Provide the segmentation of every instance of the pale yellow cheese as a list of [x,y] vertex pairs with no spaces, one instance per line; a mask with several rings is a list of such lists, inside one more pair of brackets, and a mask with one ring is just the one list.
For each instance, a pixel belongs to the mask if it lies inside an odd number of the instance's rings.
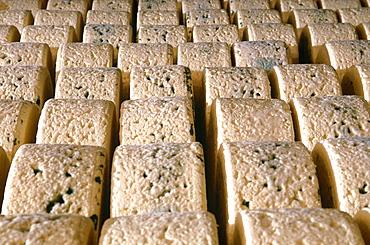
[[180,11],[181,8],[178,7],[179,4],[178,4],[177,0],[138,0],[138,5],[137,7],[138,11],[155,10],[177,11]]
[[237,218],[237,224],[238,230],[237,235],[240,239],[240,245],[255,244],[272,244],[276,245],[295,244],[334,244],[336,245],[343,244],[364,245],[360,230],[352,218],[348,214],[334,209],[302,208],[296,209],[285,208],[283,209],[269,209],[242,211]]
[[244,31],[247,26],[247,25],[251,24],[266,23],[281,23],[281,19],[280,14],[277,10],[273,9],[248,9],[244,10],[237,10],[236,13],[234,23],[237,24],[239,31],[239,37],[241,40],[245,40],[243,36]]
[[193,27],[197,25],[226,25],[230,24],[230,22],[228,14],[225,10],[221,9],[208,9],[206,10],[195,10],[189,11],[185,13],[185,18],[184,22],[187,28],[188,34],[188,42],[192,41],[192,35]]
[[52,214],[16,214],[12,215],[0,215],[0,243],[5,244],[48,244],[63,245],[68,244],[85,245],[94,244],[93,227],[93,222],[88,218],[83,216],[77,215],[62,214],[58,215]]
[[56,70],[57,74],[64,68],[83,67],[91,67],[89,68],[98,67],[113,67],[113,57],[114,53],[112,44],[107,43],[65,43],[60,46],[57,56]]
[[23,100],[32,102],[41,110],[46,100],[54,96],[53,90],[53,86],[51,78],[49,72],[47,68],[43,66],[0,66],[0,99]]
[[20,147],[13,160],[10,168],[5,190],[4,199],[2,207],[2,214],[6,215],[23,213],[54,214],[76,214],[88,217],[93,221],[95,230],[97,235],[101,221],[101,211],[103,204],[103,188],[106,183],[104,177],[107,158],[107,152],[103,147],[82,145],[60,144],[25,144]]
[[235,16],[237,12],[238,11],[242,10],[259,9],[259,10],[266,9],[270,9],[270,0],[233,0],[229,1],[229,10],[230,22],[232,23],[236,23],[235,20]]
[[0,100],[0,126],[1,130],[0,137],[0,145],[5,151],[10,162],[17,150],[22,144],[35,142],[35,137],[37,128],[37,124],[39,117],[39,110],[36,104],[27,101],[21,100]]
[[31,10],[33,16],[36,16],[37,11],[41,9],[44,9],[46,6],[47,1],[45,0],[29,0],[25,1],[19,0],[2,0],[0,6],[0,10]]
[[356,30],[358,34],[360,39],[369,40],[370,40],[370,22],[366,22],[368,23],[363,23],[359,24],[357,28],[356,29]]
[[39,10],[36,15],[35,18],[35,25],[70,25],[74,27],[76,34],[77,41],[80,41],[81,39],[83,25],[83,21],[81,12],[77,11],[67,10]]
[[207,206],[203,149],[200,143],[158,143],[132,146],[126,145],[118,146],[115,151],[112,166],[110,213],[111,217],[115,217],[149,213],[170,212],[207,211]]
[[338,18],[340,22],[345,23],[349,23],[356,27],[360,24],[363,23],[370,22],[370,8],[368,7],[362,7],[360,8],[346,8],[338,9]]
[[238,42],[240,41],[239,36],[238,29],[236,25],[197,25],[193,27],[193,41],[194,43],[201,42],[226,42],[230,47],[232,46],[234,42]]
[[86,23],[87,24],[113,24],[126,25],[130,25],[131,23],[131,13],[126,11],[122,11],[104,10],[90,10],[87,12]]
[[219,194],[220,210],[222,219],[220,221],[221,227],[226,226],[226,236],[227,244],[235,244],[233,239],[236,214],[242,210],[274,208],[321,208],[321,203],[319,193],[319,184],[316,175],[316,168],[308,150],[301,142],[286,142],[282,141],[268,142],[255,141],[253,142],[232,142],[222,143],[219,152],[219,161],[217,167],[217,172],[222,173],[218,175],[217,184],[217,190]]
[[0,203],[2,203],[3,199],[3,197],[6,181],[7,178],[10,165],[10,162],[4,149],[0,146]]
[[137,14],[137,29],[144,25],[178,25],[180,24],[180,20],[178,11],[157,10],[148,10],[144,11],[139,11]]
[[64,43],[69,43],[73,42],[77,39],[75,30],[73,26],[67,25],[31,25],[24,28],[22,34],[20,42],[27,42],[46,43],[49,47],[51,52],[53,65],[55,65],[58,51],[60,45]]
[[80,67],[78,68],[66,68],[62,69],[59,75],[55,90],[55,99],[95,99],[112,101],[115,106],[115,111],[116,119],[119,119],[119,109],[121,101],[121,71],[117,68],[90,68]]
[[212,103],[217,98],[254,98],[267,99],[271,98],[271,92],[269,80],[266,72],[263,68],[245,67],[206,67],[204,75],[205,113],[206,128],[208,128],[210,118]]
[[77,11],[81,12],[84,23],[86,20],[86,15],[88,10],[90,6],[91,0],[67,0],[69,1],[61,0],[48,0],[46,9],[51,10],[68,10]]
[[131,25],[107,24],[86,24],[84,28],[83,41],[85,43],[108,43],[112,45],[114,52],[114,64],[117,64],[118,56],[118,50],[122,43],[132,43],[132,35],[133,31]]
[[319,23],[317,24],[309,24],[303,28],[301,36],[301,43],[300,48],[301,60],[300,58],[301,63],[316,63],[317,57],[319,53],[321,46],[330,41],[356,40],[359,38],[353,25],[349,23]]
[[301,34],[302,30],[305,26],[309,24],[322,23],[335,23],[339,22],[337,17],[336,12],[330,9],[294,9],[289,16],[288,23],[292,24],[295,29],[297,37],[297,40],[300,41]]
[[34,21],[31,10],[0,10],[0,24],[13,25],[17,28],[20,33],[22,33],[24,27],[29,26],[27,25],[32,25]]
[[370,137],[370,105],[363,98],[356,96],[317,96],[308,98],[298,97],[292,99],[290,104],[292,109],[295,126],[296,138],[304,143],[309,150],[312,151],[316,143],[324,139],[356,136],[365,137]]
[[117,67],[121,70],[122,74],[122,91],[123,99],[129,99],[130,83],[130,73],[132,68],[142,66],[173,65],[174,61],[173,54],[173,49],[171,45],[164,43],[132,43],[128,44],[122,44],[119,49],[118,58],[118,62]]
[[183,19],[184,21],[186,17],[186,13],[189,11],[200,11],[205,10],[222,9],[221,6],[221,2],[218,0],[182,0],[181,3],[182,7]]
[[136,145],[154,143],[186,143],[195,141],[194,116],[193,103],[190,98],[182,96],[177,96],[175,97],[157,97],[144,99],[130,100],[126,100],[121,105],[120,116],[120,145]]
[[118,245],[141,244],[169,244],[210,245],[218,245],[217,224],[213,214],[208,212],[178,212],[174,213],[167,213],[149,214],[126,216],[108,219],[104,224],[99,242],[99,245]]
[[270,72],[269,77],[271,84],[273,97],[279,98],[288,102],[295,97],[329,96],[342,95],[342,88],[337,74],[331,65],[319,64],[292,64],[290,65],[284,65],[274,66]]
[[278,0],[276,5],[276,9],[281,13],[282,21],[282,22],[286,23],[288,20],[290,12],[295,9],[317,9],[318,7],[316,0]]
[[0,24],[0,43],[7,42],[18,42],[20,38],[20,34],[17,28],[13,25]]
[[355,215],[354,219],[356,223],[359,227],[361,231],[365,244],[370,244],[370,208],[367,207],[362,209]]
[[112,153],[112,146],[116,132],[115,126],[114,109],[114,105],[111,101],[91,99],[49,99],[45,104],[41,112],[36,139],[36,144],[68,144],[87,145],[100,146],[106,148],[108,153]]
[[316,62],[318,63],[331,65],[337,71],[340,81],[342,79],[348,68],[349,68],[353,65],[363,64],[370,63],[370,40],[346,40],[344,41],[333,41],[327,42],[323,45],[319,51]]
[[288,46],[291,58],[293,63],[299,63],[299,59],[298,44],[295,32],[293,27],[291,24],[277,23],[263,23],[261,24],[251,24],[247,26],[245,32],[246,40],[251,41],[263,41],[270,40],[283,41]]
[[258,67],[264,68],[268,73],[274,65],[286,65],[292,63],[292,59],[289,50],[288,46],[282,41],[246,41],[242,42],[238,42],[234,43],[233,48],[233,57],[235,66]]
[[140,99],[154,97],[181,96],[186,96],[193,99],[193,89],[191,73],[189,68],[181,65],[169,65],[167,66],[155,66],[135,67],[131,70],[130,81],[130,99]]
[[346,8],[360,8],[361,6],[361,1],[359,0],[317,0],[319,6],[323,9],[331,9],[335,11]]
[[121,0],[117,1],[107,0],[95,0],[93,1],[92,2],[92,10],[102,10],[121,11],[125,11],[131,13],[132,13],[133,5],[133,0]]
[[343,91],[347,94],[355,94],[364,98],[366,99],[364,100],[370,101],[370,64],[358,64],[360,65],[355,65],[349,68],[345,75],[344,76],[342,82]]
[[348,213],[353,216],[364,207],[369,207],[370,185],[369,181],[370,167],[368,163],[370,159],[370,137],[349,137],[345,138],[332,138],[323,140],[317,143],[312,153],[312,155],[317,166],[318,175],[321,189],[323,207],[330,208],[335,208]]

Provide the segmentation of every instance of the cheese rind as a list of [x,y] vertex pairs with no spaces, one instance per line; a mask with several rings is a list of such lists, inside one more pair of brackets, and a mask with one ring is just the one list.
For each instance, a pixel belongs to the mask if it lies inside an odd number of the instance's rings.
[[114,126],[115,121],[114,114],[114,106],[113,102],[104,100],[82,99],[49,99],[45,104],[41,112],[36,139],[36,144],[68,144],[89,145],[100,146],[106,148],[108,153],[112,152],[112,136],[116,130]]
[[54,69],[52,65],[51,58],[51,53],[49,48],[47,44],[43,43],[33,43],[17,42],[12,43],[0,43],[0,66],[34,66],[32,65],[44,66],[48,68],[50,73],[53,74]]
[[113,101],[116,109],[116,119],[119,119],[119,109],[121,101],[121,71],[117,68],[89,68],[81,67],[79,68],[65,68],[61,70],[56,84],[55,95],[55,99],[93,99]]
[[302,63],[315,63],[320,50],[321,46],[330,41],[356,40],[359,38],[353,25],[349,23],[319,23],[317,24],[309,24],[303,28],[301,38],[301,44],[300,49],[301,55],[301,59],[300,59]]
[[144,243],[155,244],[162,244],[170,242],[181,244],[217,245],[218,245],[217,228],[216,221],[212,213],[207,212],[178,212],[174,213],[166,213],[150,214],[127,216],[108,219],[104,224],[99,243],[101,245],[138,244]]
[[316,62],[318,63],[327,64],[331,65],[337,72],[341,81],[346,72],[352,65],[365,64],[370,62],[370,40],[346,40],[344,41],[333,41],[327,42],[323,45],[319,51]]
[[229,16],[228,15],[226,11],[222,9],[207,9],[205,10],[195,10],[189,11],[185,13],[185,18],[184,22],[187,28],[188,34],[188,42],[192,41],[192,35],[193,27],[197,25],[226,25],[230,24]]
[[138,3],[138,11],[155,10],[178,11],[179,11],[178,4],[177,0],[139,0]]
[[149,213],[168,212],[206,211],[207,207],[203,150],[202,146],[198,143],[158,143],[133,146],[123,145],[116,148],[112,165],[111,198],[111,217],[115,217]]
[[51,10],[68,10],[77,11],[81,12],[83,20],[86,21],[86,16],[88,9],[89,9],[91,0],[71,0],[67,1],[63,0],[48,0],[46,9]]
[[108,43],[112,45],[114,52],[114,64],[116,64],[118,59],[118,50],[122,43],[132,43],[132,35],[133,31],[131,25],[105,24],[86,24],[84,28],[83,41],[85,43]]
[[121,145],[136,145],[152,143],[176,143],[195,142],[194,115],[192,100],[190,98],[182,96],[177,96],[175,97],[163,97],[132,100],[126,100],[121,104],[120,133],[120,141]]
[[370,192],[369,174],[370,168],[367,163],[370,159],[370,138],[366,137],[349,137],[345,138],[333,138],[323,140],[316,144],[312,154],[318,168],[318,175],[322,192],[323,203],[324,207],[336,208],[348,213],[353,216],[364,207],[368,207],[370,204],[369,200]]
[[305,98],[301,97],[293,98],[290,103],[296,128],[296,134],[297,140],[302,141],[310,151],[312,151],[316,143],[321,140],[329,138],[336,138],[356,136],[365,137],[370,137],[370,106],[363,98],[356,96],[318,96],[316,97]]
[[56,71],[59,72],[64,68],[83,67],[91,67],[89,68],[98,67],[113,67],[113,46],[108,43],[65,43],[60,46],[57,56]]
[[206,110],[205,108],[206,128],[208,128],[210,118],[212,103],[217,98],[254,98],[267,99],[271,98],[271,94],[270,83],[266,72],[263,68],[245,67],[206,67],[204,76],[205,96]]
[[7,178],[10,165],[10,162],[4,149],[0,146],[0,200],[1,204],[3,202],[3,198],[6,181]]
[[370,65],[368,64],[358,64],[360,65],[355,65],[349,68],[345,75],[344,76],[342,82],[343,92],[344,90],[346,94],[355,94],[357,95],[365,98],[365,100],[370,101]]
[[266,9],[270,9],[270,1],[268,0],[231,0],[233,1],[229,1],[229,11],[230,21],[231,23],[235,23],[235,17],[237,12],[241,10],[246,10],[253,9],[253,11],[257,9],[259,10]]
[[283,41],[288,46],[291,57],[293,63],[299,63],[298,43],[294,29],[291,24],[277,23],[263,23],[261,24],[251,24],[247,26],[245,32],[246,40],[251,41],[263,41],[270,40]]
[[357,26],[356,30],[359,36],[359,39],[368,40],[370,40],[370,22],[366,22],[368,23],[362,23]]
[[361,1],[359,0],[318,0],[318,3],[322,9],[331,9],[335,11],[346,8],[360,8],[361,6]]
[[342,95],[342,90],[338,76],[334,69],[331,66],[323,64],[290,64],[292,65],[274,66],[270,72],[269,77],[273,89],[272,96],[288,102],[295,97],[329,96],[337,96]]
[[77,11],[67,10],[43,10],[43,9],[38,11],[35,17],[35,25],[70,25],[74,27],[76,34],[77,41],[80,41],[81,39],[82,32],[83,20],[81,12]]
[[309,24],[324,23],[337,23],[338,19],[336,14],[334,10],[328,9],[293,9],[290,15],[289,16],[288,23],[292,24],[295,29],[297,37],[298,43],[300,40],[302,30],[305,26]]
[[0,9],[3,10],[31,10],[33,16],[36,16],[37,11],[46,7],[46,1],[44,0],[33,0],[23,1],[5,0],[1,0],[2,4],[0,5]]
[[276,9],[281,13],[282,18],[282,22],[286,23],[288,20],[290,12],[295,9],[317,9],[318,7],[316,0],[278,0],[276,5]]
[[194,43],[201,42],[225,42],[231,47],[234,42],[238,42],[240,41],[237,27],[236,25],[197,25],[193,27],[193,41]]
[[368,7],[362,7],[360,8],[346,8],[338,9],[338,17],[340,22],[345,23],[349,23],[356,27],[360,24],[363,23],[370,22],[370,8]]
[[245,40],[243,36],[244,31],[247,26],[247,25],[251,24],[266,23],[281,23],[281,19],[280,14],[277,10],[273,9],[246,9],[244,10],[240,9],[242,10],[237,10],[236,13],[234,23],[237,24],[239,32],[239,37],[241,40]]
[[0,43],[7,42],[18,42],[21,36],[17,28],[13,25],[0,24]]
[[193,88],[191,74],[190,69],[187,67],[179,65],[171,65],[169,66],[156,66],[136,67],[131,70],[130,81],[130,99],[140,99],[152,97],[182,96],[186,96],[193,99]]
[[56,63],[57,53],[60,45],[64,43],[70,43],[76,41],[76,35],[74,27],[69,25],[31,25],[24,28],[21,38],[21,42],[27,42],[46,43],[49,47],[51,52],[53,65]]
[[245,41],[243,42],[238,42],[234,43],[233,50],[234,60],[235,66],[246,67],[261,67],[269,72],[273,66],[278,65],[286,65],[292,63],[292,59],[289,50],[288,46],[282,41]]
[[2,66],[0,69],[0,99],[8,99],[15,100],[19,99],[29,101],[35,103],[40,110],[42,108],[45,101],[53,96],[53,87],[51,79],[49,72],[47,68],[43,66]]
[[12,9],[14,10],[0,10],[0,24],[13,25],[18,29],[19,33],[22,33],[24,27],[28,26],[33,24],[33,19],[32,12],[29,10],[16,10]]
[[370,243],[370,220],[370,208],[367,207],[362,209],[355,215],[354,219],[356,223],[359,227],[366,245]]
[[174,61],[173,53],[173,49],[171,45],[164,43],[132,43],[128,44],[122,44],[119,49],[118,58],[118,62],[117,67],[121,70],[122,74],[122,91],[123,99],[129,99],[130,83],[130,73],[132,68],[142,66],[150,66],[169,65],[173,65]]
[[121,11],[125,11],[131,13],[132,13],[133,5],[133,0],[114,1],[110,0],[94,0],[92,3],[92,10],[102,10]]
[[131,12],[123,11],[100,10],[99,10],[90,10],[87,12],[86,23],[87,24],[113,24],[126,25],[130,25],[131,23]]
[[220,220],[220,224],[226,224],[227,244],[235,244],[233,239],[235,224],[235,219],[237,215],[241,210],[275,208],[321,208],[321,203],[319,193],[319,184],[316,175],[316,168],[308,150],[301,142],[285,142],[281,141],[269,142],[253,141],[255,142],[232,142],[222,143],[219,152],[218,171],[221,173],[218,178],[218,189],[221,197],[219,202],[220,208],[219,212],[224,215],[224,220]]
[[1,130],[0,139],[0,145],[5,151],[10,162],[18,149],[22,144],[28,143],[35,142],[35,137],[37,128],[37,124],[39,117],[40,112],[38,106],[28,101],[20,100],[0,100],[0,126]]
[[144,25],[180,25],[180,22],[179,15],[178,11],[155,10],[154,10],[148,10],[144,11],[139,11],[137,14],[137,29]]
[[93,232],[93,222],[88,218],[83,216],[63,214],[59,215],[33,214],[16,214],[12,215],[0,215],[0,233],[2,234],[0,238],[0,243],[7,244],[7,243],[16,244],[30,243],[31,244],[53,244],[57,245],[70,244],[77,244],[86,245],[94,243]]
[[285,209],[269,209],[242,211],[237,218],[238,233],[240,236],[241,244],[278,244],[276,245],[305,243],[314,244],[350,244],[363,245],[364,243],[359,229],[351,217],[347,214],[338,210],[333,209],[303,208],[295,209],[287,208]]
[[105,181],[104,177],[107,158],[107,152],[103,147],[83,145],[57,144],[25,144],[19,148],[12,162],[5,189],[4,200],[2,207],[2,214],[32,213],[47,214],[75,214],[87,216],[93,221],[96,232],[101,221],[102,195]]

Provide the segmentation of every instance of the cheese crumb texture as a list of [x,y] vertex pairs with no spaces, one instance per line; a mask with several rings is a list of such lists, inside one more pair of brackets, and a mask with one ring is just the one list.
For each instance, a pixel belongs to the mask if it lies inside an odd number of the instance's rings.
[[[23,28],[29,25],[33,25],[33,19],[32,12],[29,10],[19,10],[14,9],[10,10],[0,10],[0,24],[11,25],[15,26],[22,35]],[[21,4],[24,3],[21,0]],[[28,7],[27,5],[27,9],[29,9]]]
[[46,10],[42,9],[37,12],[37,13],[35,17],[34,25],[68,25],[73,26],[76,35],[77,41],[80,41],[81,39],[83,23],[83,18],[81,12],[77,11],[67,10]]
[[320,181],[323,191],[323,203],[327,207],[336,208],[348,213],[353,216],[364,207],[370,206],[369,195],[370,197],[370,185],[369,180],[370,176],[370,167],[368,163],[370,160],[370,138],[354,137],[348,138],[334,138],[323,140],[316,145],[313,151],[313,155],[317,165]]
[[148,213],[167,212],[207,211],[204,160],[202,146],[198,143],[163,143],[161,144],[150,144],[134,146],[120,146],[116,148],[113,161],[112,174],[111,213],[111,217],[123,216]]
[[87,24],[113,24],[126,25],[130,25],[132,16],[131,12],[123,11],[100,10],[99,10],[90,10],[87,12],[86,23]]
[[290,65],[274,66],[270,72],[269,77],[273,89],[272,96],[289,102],[292,98],[297,97],[329,96],[337,96],[342,95],[342,89],[336,71],[330,65],[320,64],[292,64]]
[[112,136],[114,117],[114,106],[113,102],[103,100],[81,99],[50,99],[45,104],[40,117],[36,139],[36,144],[69,144],[88,145],[101,146],[107,149],[108,152],[111,152]]
[[61,70],[58,80],[56,84],[55,99],[93,99],[113,101],[116,109],[116,117],[118,120],[121,94],[121,71],[117,68],[88,68],[83,67],[79,68],[65,68]]
[[7,42],[18,42],[20,38],[20,34],[17,28],[13,25],[0,24],[0,43]]
[[219,164],[218,168],[221,174],[218,180],[218,189],[221,197],[220,210],[225,216],[224,220],[219,222],[226,225],[226,232],[228,239],[228,244],[234,244],[233,239],[235,219],[238,212],[242,210],[254,209],[277,208],[321,208],[321,203],[319,193],[319,187],[315,165],[306,147],[301,142],[291,142],[278,141],[274,142],[229,142],[221,144],[219,155]]
[[303,28],[301,38],[300,55],[301,53],[301,63],[316,63],[317,57],[319,53],[321,46],[330,41],[356,40],[359,38],[356,32],[355,28],[352,24],[348,23],[316,23],[314,24],[310,24]]
[[2,234],[0,238],[0,243],[5,244],[53,244],[57,245],[72,244],[77,244],[86,245],[94,243],[93,232],[93,222],[88,218],[83,216],[63,214],[59,215],[33,214],[16,214],[12,215],[0,215],[0,233]]
[[24,100],[29,101],[37,105],[40,110],[43,106],[45,101],[53,96],[53,87],[51,79],[49,72],[47,68],[43,66],[0,66],[0,99],[20,100]]
[[106,163],[106,151],[104,148],[95,146],[82,146],[66,144],[25,144],[18,150],[10,168],[5,191],[2,209],[2,214],[34,213],[45,214],[77,214],[87,216],[93,221],[95,230],[97,231],[100,223],[100,215],[102,203],[102,196],[104,181],[104,175]]
[[246,67],[259,67],[263,68],[268,72],[276,65],[284,65],[291,64],[292,60],[288,46],[282,41],[246,41],[242,42],[238,42],[234,43],[233,50],[233,55],[235,66]]
[[180,20],[178,11],[157,10],[147,10],[145,11],[139,11],[137,14],[137,28],[139,29],[141,26],[146,25],[180,25]]
[[179,212],[175,213],[167,213],[149,214],[128,216],[108,219],[104,224],[101,234],[99,244],[103,245],[138,244],[171,244],[169,243],[177,244],[218,245],[217,228],[216,221],[212,213],[207,212]]
[[349,68],[347,72],[344,76],[342,82],[343,91],[346,91],[346,93],[353,94],[363,97],[368,101],[370,102],[370,64],[362,64],[358,65],[355,65]]
[[291,106],[296,127],[297,140],[302,141],[310,151],[314,148],[315,144],[321,140],[329,138],[337,138],[355,136],[366,137],[370,137],[370,106],[363,98],[356,96],[318,96],[307,98],[299,97],[291,99]]
[[121,104],[120,133],[120,141],[121,145],[136,145],[152,143],[176,143],[195,142],[194,113],[192,101],[190,98],[182,96],[177,96],[175,97],[163,97],[132,100],[125,101]]
[[189,68],[185,66],[177,65],[170,65],[168,66],[156,66],[136,67],[132,69],[130,79],[130,99],[140,99],[153,97],[182,96],[193,97],[193,89],[191,73]]
[[278,245],[289,244],[350,244],[363,245],[364,243],[359,229],[352,218],[347,214],[338,210],[332,209],[310,209],[306,208],[292,209],[269,209],[242,211],[237,218],[237,225],[240,236],[241,244],[274,244]]
[[[277,0],[276,9],[281,13],[282,21],[284,23],[288,21],[289,15],[293,9],[317,9],[318,7],[316,0],[279,0],[278,2]],[[348,0],[344,0],[346,1]]]
[[39,111],[38,107],[34,104],[30,102],[22,100],[0,100],[0,126],[1,130],[0,137],[0,145],[5,151],[10,161],[12,160],[14,155],[18,149],[22,144],[35,142],[35,137],[37,128],[37,124],[39,117]]

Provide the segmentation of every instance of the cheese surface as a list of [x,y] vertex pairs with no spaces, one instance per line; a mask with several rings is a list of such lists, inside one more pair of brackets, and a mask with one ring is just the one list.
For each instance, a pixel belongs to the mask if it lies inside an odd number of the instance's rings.
[[129,215],[150,213],[165,212],[206,211],[207,209],[203,147],[198,143],[158,143],[133,146],[122,145],[116,148],[114,157],[112,170],[111,209],[111,217],[125,216]]

